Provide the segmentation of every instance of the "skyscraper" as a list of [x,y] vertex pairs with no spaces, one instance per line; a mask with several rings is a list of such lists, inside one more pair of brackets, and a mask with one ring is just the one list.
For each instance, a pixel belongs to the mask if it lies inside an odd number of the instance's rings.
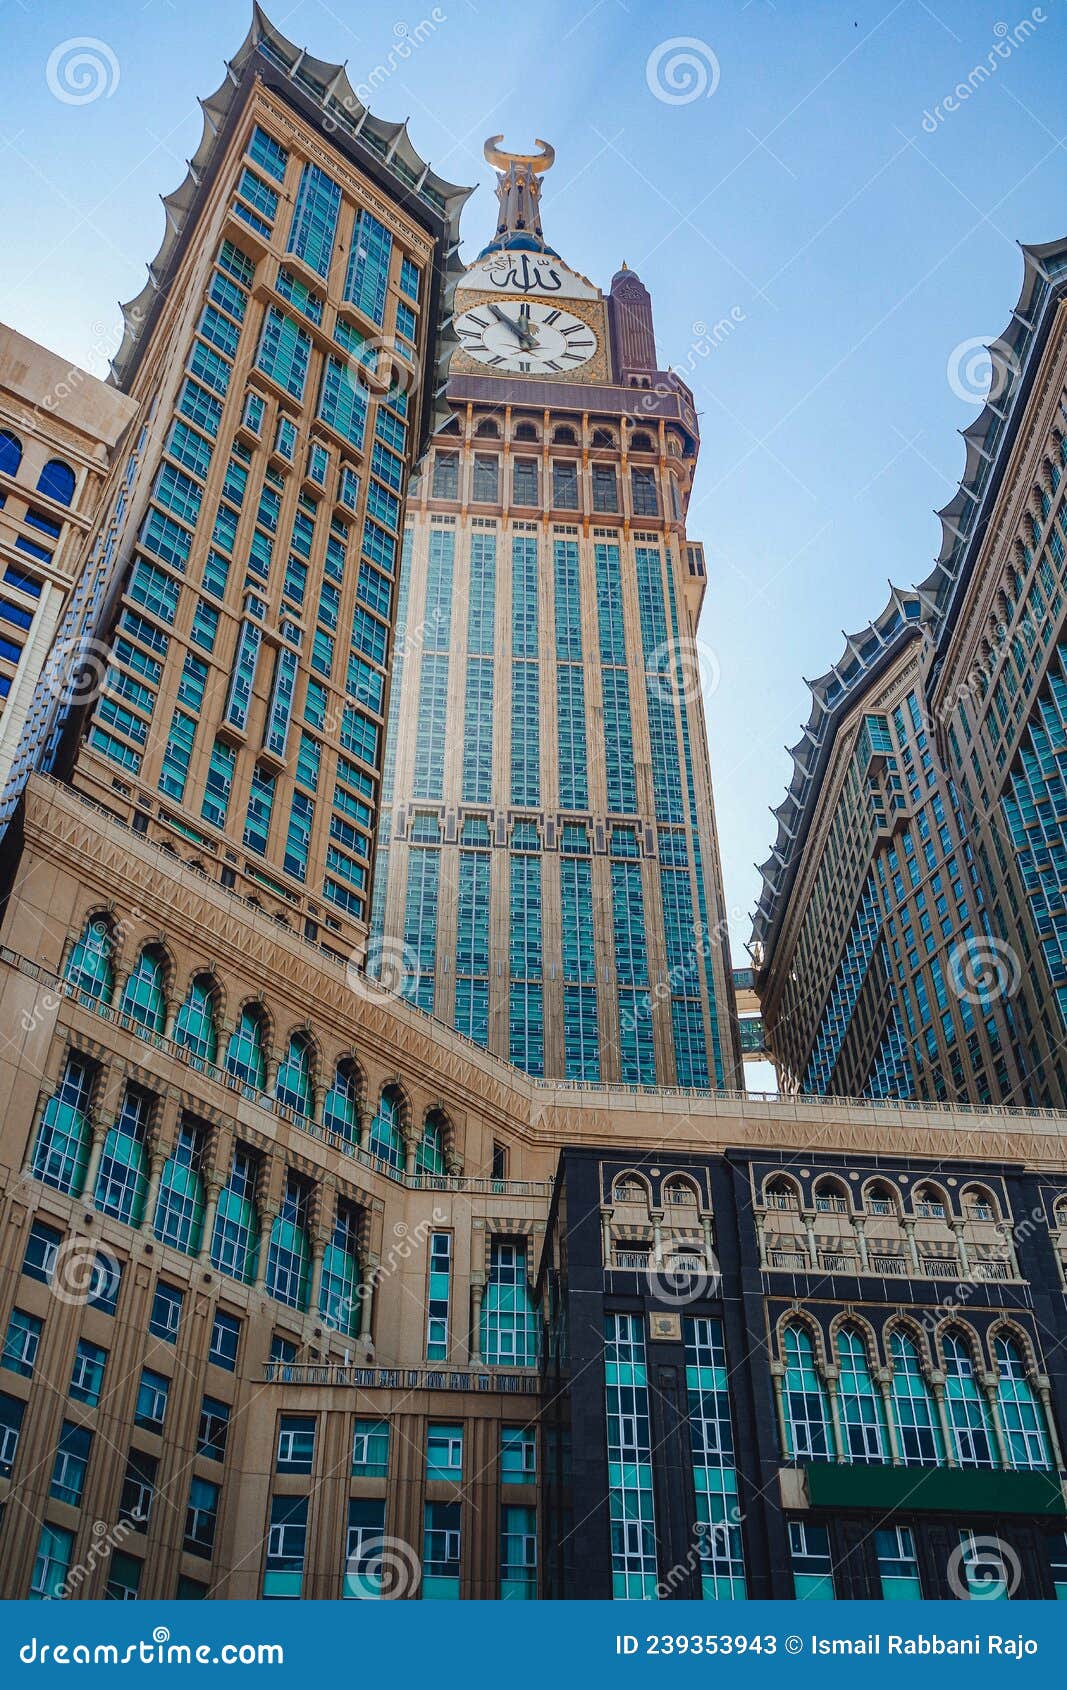
[[498,227],[457,285],[447,418],[408,502],[374,906],[373,965],[411,1000],[530,1073],[583,1081],[728,1087],[741,1083],[726,926],[703,721],[697,624],[706,583],[703,547],[688,540],[684,525],[700,438],[691,393],[676,373],[659,369],[649,293],[624,264],[605,293],[566,263],[544,236],[539,200],[554,153],[507,154],[494,136],[485,153],[497,172]]

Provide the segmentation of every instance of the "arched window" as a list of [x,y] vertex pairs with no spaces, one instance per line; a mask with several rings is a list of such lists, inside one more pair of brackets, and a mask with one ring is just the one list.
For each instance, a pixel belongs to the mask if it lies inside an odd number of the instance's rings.
[[136,965],[126,982],[118,1010],[135,1022],[155,1032],[162,1032],[165,1023],[166,1007],[164,988],[164,959],[161,950],[155,946],[145,946],[141,952]]
[[914,1212],[919,1218],[934,1219],[944,1219],[946,1211],[943,1196],[935,1186],[923,1185],[915,1189],[913,1200]]
[[553,435],[553,443],[558,445],[571,446],[576,446],[578,442],[576,434],[573,428],[565,424],[556,428]]
[[867,1189],[865,1208],[869,1214],[880,1216],[895,1216],[899,1213],[896,1197],[892,1188],[886,1182],[874,1182]]
[[309,1189],[305,1181],[289,1169],[280,1212],[273,1223],[269,1244],[266,1283],[267,1292],[285,1305],[302,1310],[306,1308],[310,1257],[307,1233]]
[[1007,1438],[1012,1466],[1017,1469],[1049,1469],[1052,1465],[1047,1438],[1044,1412],[1032,1389],[1020,1350],[1014,1342],[1002,1334],[996,1338],[995,1349],[998,1367],[998,1402],[1002,1424]]
[[400,1125],[402,1100],[395,1088],[386,1088],[382,1093],[377,1111],[370,1127],[369,1150],[395,1169],[402,1170],[405,1162],[403,1138]]
[[962,1194],[963,1207],[967,1218],[973,1221],[995,1221],[996,1211],[991,1195],[983,1186],[969,1186]]
[[220,1271],[244,1283],[255,1283],[258,1254],[259,1231],[255,1203],[257,1166],[253,1153],[235,1145],[227,1183],[219,1197],[210,1254],[213,1265]]
[[646,432],[637,432],[631,437],[630,451],[651,452],[655,449],[651,438]]
[[278,1070],[275,1092],[277,1101],[302,1116],[309,1118],[313,1115],[313,1096],[310,1042],[305,1034],[297,1032],[290,1037],[288,1048]]
[[674,1177],[665,1182],[663,1189],[663,1197],[665,1204],[669,1207],[687,1206],[693,1208],[698,1207],[699,1201],[696,1191],[688,1180],[678,1177]]
[[246,1005],[229,1039],[225,1065],[228,1072],[259,1090],[264,1090],[266,1082],[266,1065],[263,1034],[263,1013],[256,1005]]
[[323,1109],[323,1129],[336,1133],[350,1144],[358,1141],[358,1096],[355,1075],[350,1063],[341,1062],[336,1065],[333,1083],[326,1092]]
[[353,1205],[339,1201],[333,1234],[324,1254],[319,1301],[319,1312],[328,1326],[351,1337],[357,1335],[359,1328],[359,1212]]
[[161,1241],[189,1255],[197,1255],[201,1246],[204,1211],[203,1188],[200,1173],[201,1144],[196,1129],[183,1123],[173,1152],[163,1169],[153,1226],[154,1235]]
[[114,943],[110,922],[105,916],[97,915],[89,919],[81,937],[74,946],[68,958],[65,971],[66,981],[91,998],[110,1004],[114,985],[113,953]]
[[211,975],[201,974],[194,977],[186,997],[178,1011],[173,1035],[175,1042],[191,1051],[193,1055],[205,1061],[214,1063],[217,1057],[218,1037],[216,1019],[217,989]]
[[792,1182],[782,1177],[776,1177],[768,1182],[765,1192],[765,1203],[768,1208],[796,1211],[799,1207],[797,1189]]
[[496,422],[490,419],[485,419],[478,424],[475,432],[477,437],[482,438],[499,438],[500,434],[499,427]]
[[149,1094],[133,1084],[128,1084],[119,1112],[105,1139],[95,1191],[95,1205],[101,1211],[131,1226],[140,1226],[147,1187],[147,1141],[151,1102]]
[[994,1436],[984,1392],[974,1375],[972,1352],[963,1334],[957,1331],[949,1331],[943,1341],[946,1381],[945,1398],[956,1458],[960,1466],[995,1467],[997,1463],[994,1451]]
[[443,1142],[443,1124],[438,1113],[433,1111],[427,1118],[424,1124],[422,1136],[416,1150],[416,1171],[422,1174],[440,1176],[445,1174],[445,1164]]
[[535,442],[538,438],[537,428],[530,421],[519,421],[513,431],[513,436],[516,441],[527,442]]
[[885,1419],[883,1399],[871,1376],[867,1351],[861,1332],[856,1327],[846,1326],[838,1330],[837,1349],[839,1368],[839,1395],[845,1444],[850,1459],[855,1462],[883,1462],[886,1451]]
[[604,428],[597,428],[593,430],[592,443],[593,448],[610,449],[615,446],[615,440],[611,431]]
[[849,1205],[845,1189],[836,1180],[824,1179],[817,1182],[814,1193],[814,1205],[817,1212],[843,1214],[847,1213]]
[[32,1164],[34,1177],[62,1192],[76,1195],[81,1192],[87,1167],[91,1137],[89,1114],[94,1072],[89,1062],[78,1053],[72,1052],[68,1056],[56,1092],[48,1099],[35,1141]]
[[893,1330],[890,1341],[890,1353],[893,1367],[892,1386],[893,1411],[901,1460],[906,1465],[935,1465],[944,1463],[944,1447],[936,1406],[925,1379],[920,1356],[915,1342],[899,1330]]
[[826,1391],[816,1367],[812,1338],[805,1326],[791,1323],[784,1331],[785,1376],[783,1382],[784,1405],[789,1457],[796,1461],[831,1458],[829,1428],[830,1421]]
[[0,473],[13,477],[17,474],[21,462],[23,449],[21,442],[15,434],[5,429],[0,429]]
[[648,1206],[649,1200],[648,1192],[643,1182],[630,1175],[624,1174],[615,1181],[613,1189],[613,1200],[615,1204]]
[[37,484],[37,490],[61,504],[70,505],[75,486],[75,475],[73,469],[61,459],[51,459],[42,469]]

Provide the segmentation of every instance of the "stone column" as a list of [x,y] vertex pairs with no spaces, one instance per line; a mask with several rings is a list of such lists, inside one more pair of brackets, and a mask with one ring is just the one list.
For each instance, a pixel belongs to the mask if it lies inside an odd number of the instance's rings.
[[406,1177],[410,1178],[414,1176],[416,1171],[416,1161],[417,1147],[414,1139],[406,1138],[404,1142],[404,1172]]
[[955,1443],[948,1416],[945,1389],[945,1375],[938,1370],[933,1370],[929,1376],[929,1383],[934,1395],[938,1413],[945,1453],[946,1463],[951,1469],[959,1466],[955,1454]]
[[470,1360],[472,1366],[477,1367],[482,1365],[480,1324],[485,1285],[484,1281],[471,1279],[471,1317]]
[[201,1242],[198,1258],[201,1263],[209,1264],[211,1248],[219,1199],[226,1182],[221,1175],[213,1170],[204,1177],[205,1199],[205,1208],[202,1227]]
[[365,1270],[361,1274],[361,1303],[358,1339],[368,1360],[373,1351],[372,1328],[374,1294],[377,1270],[380,1264],[376,1257],[368,1255],[365,1260]]
[[806,1210],[801,1213],[807,1245],[810,1266],[814,1269],[818,1269],[818,1253],[814,1225],[815,1215],[813,1210]]
[[603,1259],[605,1267],[611,1267],[611,1253],[612,1249],[611,1228],[612,1209],[608,1207],[601,1208],[602,1248]]
[[836,1454],[835,1458],[838,1464],[844,1464],[848,1458],[845,1444],[844,1429],[842,1423],[838,1389],[839,1379],[839,1369],[835,1366],[826,1366],[823,1371],[830,1403],[833,1437]]
[[915,1221],[905,1219],[902,1224],[906,1239],[909,1254],[913,1271],[917,1276],[921,1274],[921,1266],[915,1236]]
[[92,1206],[105,1142],[110,1127],[106,1124],[94,1119],[92,1126],[92,1141],[85,1179],[81,1195],[84,1202]]
[[277,1217],[279,1212],[277,1205],[264,1205],[260,1212],[260,1233],[255,1290],[259,1292],[265,1292],[270,1240],[274,1221]]
[[955,1220],[950,1223],[955,1237],[959,1261],[960,1274],[961,1278],[970,1278],[970,1261],[964,1236],[964,1223],[959,1220]]
[[866,1223],[864,1217],[857,1217],[854,1222],[854,1227],[861,1266],[864,1273],[868,1273],[870,1269],[866,1233]]
[[984,1369],[978,1376],[980,1384],[986,1395],[989,1416],[994,1430],[1001,1469],[1010,1470],[1012,1466],[1010,1451],[1000,1412],[997,1375]]
[[785,1364],[779,1360],[772,1360],[768,1366],[772,1380],[778,1424],[782,1459],[789,1460],[791,1454],[785,1413],[784,1390]]
[[653,1258],[654,1266],[658,1269],[662,1267],[663,1261],[663,1228],[664,1212],[660,1210],[651,1210],[650,1215],[653,1234]]
[[890,1454],[893,1465],[902,1465],[902,1460],[894,1411],[892,1387],[892,1376],[888,1368],[882,1367],[876,1370],[874,1377],[881,1393]]
[[757,1212],[755,1218],[759,1258],[759,1264],[761,1271],[766,1271],[768,1266],[766,1252],[766,1218],[763,1213]]
[[168,1153],[159,1147],[152,1151],[150,1159],[150,1171],[144,1206],[142,1224],[152,1232],[162,1176],[168,1157]]

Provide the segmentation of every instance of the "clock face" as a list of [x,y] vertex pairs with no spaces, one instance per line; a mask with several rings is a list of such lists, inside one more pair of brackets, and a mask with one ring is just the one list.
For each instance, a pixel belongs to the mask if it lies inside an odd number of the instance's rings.
[[498,373],[529,375],[559,375],[578,370],[592,358],[599,344],[592,328],[581,319],[548,301],[524,298],[486,301],[464,312],[456,319],[455,328],[462,347],[469,355]]

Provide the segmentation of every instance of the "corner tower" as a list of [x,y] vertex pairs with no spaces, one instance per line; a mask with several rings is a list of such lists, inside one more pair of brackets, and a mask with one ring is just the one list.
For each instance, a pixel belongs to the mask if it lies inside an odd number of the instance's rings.
[[507,154],[494,136],[484,149],[498,176],[496,233],[457,283],[445,421],[408,505],[383,786],[383,815],[372,916],[372,965],[421,1007],[534,1075],[583,1082],[729,1087],[740,1083],[721,879],[698,676],[696,628],[705,582],[702,546],[688,542],[684,525],[700,438],[691,393],[675,374],[658,368],[649,294],[634,272],[622,268],[607,294],[564,261],[543,235],[540,197],[554,149]]

